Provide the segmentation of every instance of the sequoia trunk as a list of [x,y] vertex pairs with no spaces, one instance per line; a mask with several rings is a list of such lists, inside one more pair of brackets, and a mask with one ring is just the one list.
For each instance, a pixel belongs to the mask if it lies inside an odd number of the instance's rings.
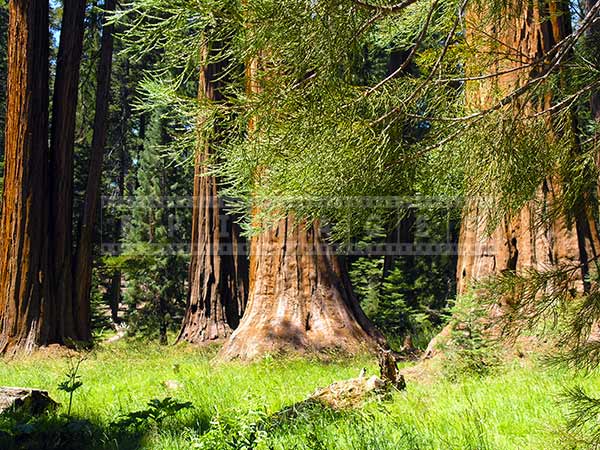
[[[593,224],[588,223],[584,209],[575,212],[574,217],[563,217],[541,224],[544,211],[551,208],[561,188],[560,180],[547,178],[539,189],[534,200],[513,217],[504,219],[490,237],[482,207],[478,200],[469,200],[465,208],[460,232],[457,283],[458,293],[464,293],[472,282],[506,270],[519,271],[526,268],[542,269],[571,261],[586,262],[591,252],[596,252],[597,238]],[[516,2],[511,2],[501,22],[487,31],[497,41],[499,48],[494,51],[500,55],[493,70],[500,71],[523,68],[485,81],[473,82],[467,91],[469,105],[479,110],[492,106],[503,96],[521,86],[542,69],[538,63],[529,69],[528,64],[542,59],[544,55],[571,32],[570,16],[568,2],[553,0],[546,2],[535,2],[523,3],[519,11]],[[551,95],[547,95],[537,103],[530,102],[523,106],[526,111],[535,112],[551,107],[552,101]],[[467,32],[472,38],[477,32],[474,28]],[[477,26],[476,17],[471,17],[471,25]],[[583,289],[584,272],[578,289]]]
[[[309,227],[296,224],[294,218],[288,216],[272,227],[251,238],[250,259],[250,277],[248,303],[240,325],[223,346],[219,355],[221,359],[253,359],[267,353],[280,352],[316,352],[338,350],[351,354],[367,350],[374,350],[378,344],[386,346],[385,339],[366,317],[352,291],[346,267],[338,258],[324,240],[318,222]],[[258,74],[262,63],[260,57],[249,59],[246,65],[246,91],[251,95],[260,93],[262,89]],[[259,118],[253,117],[248,124],[249,134],[259,133],[257,126]]]
[[86,0],[66,0],[64,4],[53,97],[50,155],[50,213],[51,261],[53,273],[53,286],[56,298],[61,299],[60,315],[62,332],[76,340],[90,340],[89,323],[78,323],[76,305],[73,300],[72,268],[73,260],[72,240],[73,170],[73,150],[80,66],[83,43],[85,10]]
[[247,309],[239,326],[221,350],[220,357],[224,359],[252,359],[267,353],[339,351],[352,354],[375,349],[379,343],[385,346],[383,337],[373,326],[362,311],[351,289],[345,266],[325,241],[317,223],[308,228],[301,224],[295,224],[293,218],[289,217],[282,220],[273,228],[253,238],[251,242],[250,275],[250,288]]
[[[187,307],[180,334],[178,339],[196,343],[226,339],[237,326],[243,313],[246,301],[248,280],[248,265],[239,226],[232,216],[227,214],[220,198],[218,179],[209,173],[209,161],[214,155],[214,142],[201,138],[195,162],[191,258],[189,273],[189,287]],[[227,61],[206,63],[200,72],[198,96],[200,102],[224,102],[223,91],[226,81],[223,77],[227,66]],[[213,48],[203,47],[203,59],[216,56],[221,50],[218,43]]]
[[[78,332],[81,337],[86,340],[91,337],[89,324],[91,319],[90,303],[93,257],[93,239],[100,194],[102,168],[106,141],[108,116],[108,108],[113,48],[112,25],[106,23],[103,27],[97,81],[95,112],[94,125],[89,169],[82,214],[80,219],[79,234],[74,269],[74,296],[77,306],[77,316]],[[113,11],[115,6],[114,0],[106,0],[104,7],[105,11]],[[111,303],[111,311],[115,314]]]
[[9,3],[9,27],[6,130],[5,139],[5,163],[0,236],[0,325],[0,353],[20,349],[30,350],[37,346],[61,341],[61,337],[54,325],[59,317],[55,301],[51,294],[49,274],[47,221],[48,213],[48,147],[47,143],[48,123],[48,61],[49,55],[48,2],[43,0],[14,0]]

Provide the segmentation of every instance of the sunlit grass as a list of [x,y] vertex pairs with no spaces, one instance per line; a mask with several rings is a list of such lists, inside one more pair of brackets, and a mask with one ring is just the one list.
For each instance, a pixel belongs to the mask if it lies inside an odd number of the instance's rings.
[[[371,402],[356,412],[337,413],[314,409],[286,422],[275,423],[268,417],[283,407],[303,399],[318,387],[327,385],[333,381],[357,376],[363,366],[370,373],[376,373],[375,362],[365,358],[328,361],[268,358],[250,365],[238,363],[221,364],[214,362],[214,349],[198,350],[189,346],[168,347],[120,342],[116,345],[101,347],[88,355],[80,370],[83,387],[75,393],[73,412],[75,418],[89,420],[94,426],[94,434],[82,448],[175,449],[203,448],[358,449],[560,449],[564,409],[559,396],[565,387],[580,381],[567,372],[542,369],[531,363],[521,365],[517,362],[486,378],[467,378],[457,383],[433,378],[409,380],[407,392],[396,393],[390,401]],[[18,360],[0,360],[0,385],[46,388],[62,405],[58,412],[66,415],[67,394],[56,389],[68,366],[65,357],[37,355]],[[181,412],[158,427],[147,427],[141,433],[119,434],[110,431],[109,424],[128,412],[144,408],[148,400],[168,396],[193,403],[194,409]],[[584,380],[587,387],[600,388],[600,377],[594,376]],[[182,385],[179,389],[169,390],[162,383],[172,379]]]

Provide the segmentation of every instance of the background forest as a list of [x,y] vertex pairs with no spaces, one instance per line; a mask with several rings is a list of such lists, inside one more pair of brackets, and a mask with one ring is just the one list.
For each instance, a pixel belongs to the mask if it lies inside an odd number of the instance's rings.
[[[62,403],[57,409],[38,415],[13,410],[0,414],[0,445],[9,448],[369,448],[457,448],[600,448],[600,289],[597,263],[599,249],[600,3],[595,0],[401,0],[396,3],[358,0],[124,0],[86,1],[0,0],[0,145],[3,167],[0,239],[0,384],[45,388]],[[375,370],[373,356],[378,355],[383,386],[348,406],[305,397],[317,387]],[[385,360],[401,371],[386,379]]]

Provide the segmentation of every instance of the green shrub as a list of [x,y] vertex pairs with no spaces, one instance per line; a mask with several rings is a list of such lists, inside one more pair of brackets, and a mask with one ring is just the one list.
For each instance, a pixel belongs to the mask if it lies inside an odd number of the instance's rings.
[[130,412],[124,415],[112,425],[119,429],[125,429],[130,428],[137,429],[141,429],[153,424],[158,426],[162,424],[164,420],[175,415],[180,411],[194,407],[191,402],[182,402],[167,396],[165,399],[152,399],[147,404],[147,408],[141,410]]
[[[448,283],[445,282],[446,276],[441,274],[439,264],[431,257],[427,262],[424,258],[411,260],[399,259],[387,275],[383,275],[383,257],[379,258],[364,257],[358,259],[353,265],[350,273],[354,289],[366,314],[386,336],[393,347],[399,348],[407,335],[411,337],[416,348],[424,348],[442,325],[445,317],[446,298],[448,294]],[[417,267],[426,266],[430,268],[419,274],[420,269],[414,267],[416,263]]]
[[248,450],[252,449],[261,450],[266,450],[270,448],[267,444],[268,431],[272,426],[265,409],[250,411],[246,413],[239,413],[234,416],[228,415],[221,415],[217,413],[212,419],[210,429],[205,434],[195,437],[192,441],[192,448],[196,449],[217,450]]
[[489,328],[489,310],[480,304],[474,295],[463,295],[458,298],[451,309],[450,334],[448,341],[441,344],[444,355],[444,373],[453,380],[463,376],[485,375],[500,364],[500,346],[490,337]]

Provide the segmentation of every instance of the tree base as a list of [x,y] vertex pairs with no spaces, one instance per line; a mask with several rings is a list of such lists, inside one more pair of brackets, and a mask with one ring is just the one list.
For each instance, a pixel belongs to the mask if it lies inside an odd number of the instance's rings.
[[308,228],[294,223],[292,218],[285,218],[273,229],[264,232],[252,240],[250,294],[246,311],[240,324],[223,347],[219,355],[222,360],[251,360],[266,354],[286,354],[333,353],[356,354],[376,351],[379,346],[385,346],[385,340],[364,314],[352,292],[344,266],[323,239],[317,224]]

